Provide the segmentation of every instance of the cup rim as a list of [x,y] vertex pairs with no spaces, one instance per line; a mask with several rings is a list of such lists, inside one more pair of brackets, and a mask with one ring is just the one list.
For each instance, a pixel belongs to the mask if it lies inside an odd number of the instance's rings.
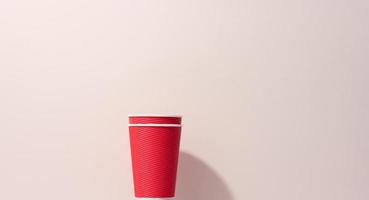
[[182,125],[180,124],[128,124],[129,127],[182,127]]
[[127,116],[130,117],[161,117],[165,118],[163,117],[170,118],[182,118],[182,116],[180,115],[163,114],[131,114]]

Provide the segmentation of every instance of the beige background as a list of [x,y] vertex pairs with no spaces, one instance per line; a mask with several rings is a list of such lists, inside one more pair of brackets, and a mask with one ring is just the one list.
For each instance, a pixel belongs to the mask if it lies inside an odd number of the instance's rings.
[[369,200],[369,24],[369,1],[352,0],[250,0],[246,1],[226,0],[171,1],[109,0],[105,1],[77,0],[56,1],[42,0],[0,1],[0,200],[118,200],[133,199],[127,121],[127,115],[131,113],[171,113],[184,115],[184,123],[181,159],[178,182],[178,200],[313,200]]

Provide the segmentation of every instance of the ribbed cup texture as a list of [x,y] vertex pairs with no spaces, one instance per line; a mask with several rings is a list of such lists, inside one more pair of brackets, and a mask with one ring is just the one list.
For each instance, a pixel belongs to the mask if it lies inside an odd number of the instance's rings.
[[177,170],[180,141],[181,131],[181,127],[163,127],[141,126],[129,126],[130,134],[131,149],[135,194],[136,197],[157,198],[174,197],[175,195],[176,176]]

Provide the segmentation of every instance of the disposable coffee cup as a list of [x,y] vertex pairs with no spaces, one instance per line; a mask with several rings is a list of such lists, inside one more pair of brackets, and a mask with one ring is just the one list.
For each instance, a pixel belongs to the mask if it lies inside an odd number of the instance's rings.
[[133,172],[134,190],[136,199],[141,200],[149,199],[156,200],[168,200],[175,197],[175,192],[176,180],[181,132],[181,116],[163,115],[129,115],[129,129],[131,149],[132,166]]

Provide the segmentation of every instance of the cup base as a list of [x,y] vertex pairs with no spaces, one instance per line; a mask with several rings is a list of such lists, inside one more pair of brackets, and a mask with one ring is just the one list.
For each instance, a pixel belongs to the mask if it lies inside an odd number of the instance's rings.
[[166,198],[149,198],[143,197],[145,198],[136,197],[135,200],[174,200],[175,198],[174,197]]

